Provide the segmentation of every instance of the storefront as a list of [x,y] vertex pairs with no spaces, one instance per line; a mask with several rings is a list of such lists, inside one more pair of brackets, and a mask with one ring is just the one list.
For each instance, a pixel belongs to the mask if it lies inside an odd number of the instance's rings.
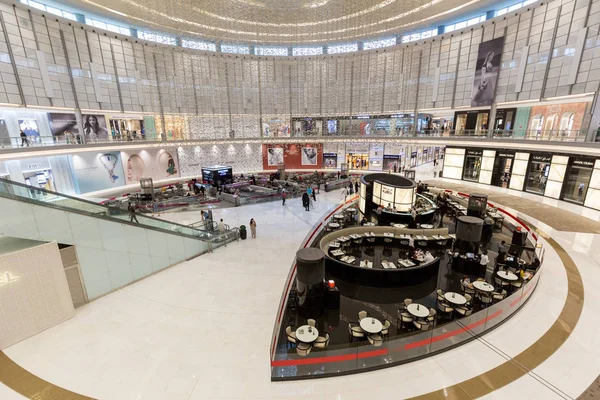
[[568,166],[563,184],[561,199],[581,204],[584,203],[592,174],[594,166],[595,160],[590,158],[578,157],[570,157]]
[[416,167],[417,165],[417,161],[418,153],[417,151],[413,151],[412,153],[411,151],[410,163],[410,167]]
[[110,134],[113,140],[136,140],[145,139],[144,118],[142,115],[107,115],[109,126]]
[[464,180],[477,182],[479,180],[479,176],[481,167],[481,163],[483,152],[483,150],[477,149],[467,149],[465,154],[465,158],[462,179]]
[[[262,133],[263,137],[290,137],[290,124],[289,120],[282,117],[277,116],[267,117],[263,117],[261,127],[262,125]],[[302,129],[300,124],[299,128]]]
[[360,153],[348,153],[346,156],[346,163],[348,163],[350,169],[365,170],[369,169],[369,158],[368,154]]
[[[323,126],[324,120],[320,118],[292,118],[293,135],[298,136],[321,136],[323,131]],[[280,136],[286,136],[285,127],[278,127],[278,132],[276,133]],[[337,128],[337,124],[332,124],[331,128],[335,131]],[[332,122],[336,122],[334,119]]]
[[399,171],[400,167],[400,156],[398,155],[384,155],[383,158],[383,171],[387,171],[395,173]]
[[483,135],[487,132],[489,115],[489,111],[485,110],[474,110],[472,111],[467,111],[455,112],[454,123],[454,127],[455,135]]
[[496,112],[493,128],[494,128],[494,132],[498,132],[501,136],[503,131],[511,131],[513,130],[516,114],[516,108],[511,108],[509,109],[497,109]]
[[323,168],[328,169],[337,169],[337,153],[324,153],[323,156]]
[[508,188],[509,187],[513,164],[514,164],[515,153],[506,151],[497,151],[492,172],[491,183],[492,185],[504,188]]
[[[167,140],[181,140],[186,139],[185,135],[188,130],[189,132],[188,123],[188,119],[186,116],[174,115],[164,115],[164,126]],[[162,126],[162,121],[160,116],[157,116],[157,120],[158,126]],[[144,137],[147,137],[147,128],[144,124]],[[144,118],[144,122],[147,120]]]
[[532,154],[529,163],[525,180],[524,190],[528,192],[544,195],[546,185],[548,178],[552,159],[552,155],[548,154]]

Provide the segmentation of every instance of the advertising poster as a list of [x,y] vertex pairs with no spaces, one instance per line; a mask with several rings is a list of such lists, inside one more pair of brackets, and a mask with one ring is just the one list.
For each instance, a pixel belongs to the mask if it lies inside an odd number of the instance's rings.
[[104,115],[82,114],[83,130],[86,142],[91,143],[95,142],[99,140],[104,141],[108,140],[108,131],[105,117]]
[[316,166],[317,164],[318,156],[318,152],[317,148],[309,146],[306,146],[302,148],[301,162],[303,166]]
[[75,114],[63,113],[48,113],[48,119],[49,123],[51,132],[53,137],[70,141],[71,139],[75,140],[79,135],[79,130]]
[[479,44],[478,56],[476,65],[471,102],[471,107],[486,106],[491,106],[494,100],[504,41],[504,37],[501,37],[485,42]]
[[280,147],[270,147],[272,148],[268,148],[267,153],[268,165],[271,166],[276,166],[284,161],[284,149]]
[[124,173],[119,152],[115,152],[97,153],[89,152],[71,156],[71,159],[78,193],[84,193],[113,188],[124,185],[125,181]]
[[371,124],[372,123],[363,121],[363,122],[360,123],[360,134],[363,135],[370,135],[371,133]]
[[323,156],[323,168],[328,169],[336,169],[337,167],[337,154],[335,153],[324,153]]
[[162,149],[157,151],[153,150],[143,150],[137,153],[129,152],[121,152],[121,160],[122,158],[126,182],[128,184],[139,182],[141,178],[151,178],[155,181],[157,181],[173,177],[179,176],[179,168],[176,151]]
[[39,130],[37,124],[37,122],[33,119],[19,119],[18,121],[21,132],[22,131],[27,135],[30,140],[32,139],[36,142],[39,138]]
[[383,171],[387,171],[392,172],[394,173],[399,172],[400,166],[400,157],[397,155],[384,155],[383,162]]
[[383,169],[383,162],[384,144],[371,144],[369,152],[369,170],[382,171]]

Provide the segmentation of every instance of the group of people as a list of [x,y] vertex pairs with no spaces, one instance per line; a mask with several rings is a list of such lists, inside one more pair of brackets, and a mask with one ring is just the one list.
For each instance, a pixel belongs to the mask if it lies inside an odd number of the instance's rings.
[[[311,201],[315,201],[316,203],[316,189],[313,189],[310,185],[302,196],[302,204],[306,211],[310,211],[310,205]],[[285,203],[285,197],[284,199],[284,205]]]

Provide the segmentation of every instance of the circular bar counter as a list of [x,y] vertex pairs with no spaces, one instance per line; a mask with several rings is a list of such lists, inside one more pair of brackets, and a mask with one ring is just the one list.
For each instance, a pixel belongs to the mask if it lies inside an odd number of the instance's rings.
[[[415,246],[421,248],[450,246],[454,239],[453,235],[448,235],[448,228],[432,229],[417,229],[399,228],[384,226],[367,226],[341,229],[328,234],[321,239],[319,246],[325,254],[325,267],[328,274],[354,284],[377,287],[402,286],[416,285],[437,275],[440,264],[440,258],[436,257],[430,261],[416,264],[410,260],[392,260],[388,269],[378,265],[364,265],[361,261],[348,256],[337,246],[342,242],[355,242],[349,245],[369,246],[378,246],[391,247],[408,246],[411,235]],[[344,253],[344,257],[337,259],[336,255],[340,257]],[[361,244],[356,243],[362,240]]]

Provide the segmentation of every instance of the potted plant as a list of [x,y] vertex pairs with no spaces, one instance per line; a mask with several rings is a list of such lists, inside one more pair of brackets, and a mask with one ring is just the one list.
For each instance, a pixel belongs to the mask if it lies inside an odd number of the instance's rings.
[[240,228],[240,238],[243,240],[245,240],[247,236],[247,232],[246,227],[245,225],[241,225]]

